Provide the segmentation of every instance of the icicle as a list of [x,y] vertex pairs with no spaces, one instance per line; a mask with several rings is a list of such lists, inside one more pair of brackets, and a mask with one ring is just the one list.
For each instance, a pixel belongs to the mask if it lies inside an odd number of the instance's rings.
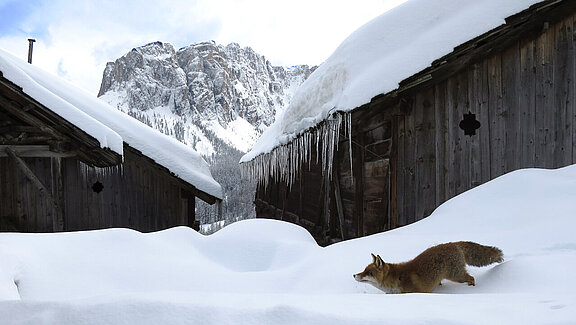
[[[352,142],[352,114],[350,113],[346,113],[347,133],[349,148],[349,157],[350,171],[350,175],[354,175],[353,172],[353,163]],[[352,177],[352,184],[354,184],[354,177]]]
[[[273,179],[286,182],[290,188],[296,181],[298,174],[304,163],[308,163],[309,169],[312,163],[312,151],[315,142],[316,163],[321,165],[322,174],[331,178],[332,174],[334,154],[338,148],[341,127],[343,127],[344,134],[351,138],[351,113],[336,113],[324,121],[319,125],[301,134],[289,143],[278,147],[268,153],[260,155],[248,162],[242,163],[242,173],[243,177],[249,177],[256,180],[262,185],[267,187]],[[352,159],[350,159],[350,168],[352,168]],[[350,141],[350,156],[352,154]]]

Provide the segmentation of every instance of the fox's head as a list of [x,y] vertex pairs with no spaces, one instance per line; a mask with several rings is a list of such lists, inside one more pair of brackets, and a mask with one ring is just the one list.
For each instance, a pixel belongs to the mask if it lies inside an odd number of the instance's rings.
[[384,281],[388,273],[389,269],[389,265],[385,263],[379,255],[371,254],[373,262],[366,267],[363,272],[354,275],[354,279],[359,282],[365,282],[370,284],[380,289],[382,289]]

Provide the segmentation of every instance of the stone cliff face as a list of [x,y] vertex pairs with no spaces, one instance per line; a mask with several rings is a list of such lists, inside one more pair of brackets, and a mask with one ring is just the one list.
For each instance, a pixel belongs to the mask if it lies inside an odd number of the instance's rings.
[[235,43],[224,46],[208,42],[193,44],[176,51],[170,43],[155,42],[132,50],[114,62],[108,62],[104,72],[99,97],[151,126],[188,144],[206,156],[214,155],[217,143],[228,145],[241,151],[247,151],[265,127],[272,123],[277,113],[287,105],[294,91],[314,69],[305,65],[288,68],[273,66],[265,58],[248,47],[243,48]]

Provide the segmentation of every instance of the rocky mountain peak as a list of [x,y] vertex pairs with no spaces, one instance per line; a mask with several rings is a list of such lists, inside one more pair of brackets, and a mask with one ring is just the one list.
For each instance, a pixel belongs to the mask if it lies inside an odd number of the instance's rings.
[[314,69],[305,65],[288,68],[273,65],[263,56],[257,53],[251,48],[232,43],[225,46],[210,42],[195,43],[177,50],[169,43],[155,42],[133,49],[115,61],[106,64],[98,97],[152,126],[192,146],[201,153],[210,155],[214,153],[212,137],[220,138],[225,143],[242,151],[247,151],[264,128],[272,123],[277,113],[287,105],[294,91]]
[[[238,162],[243,152],[248,151],[264,129],[274,121],[275,117],[289,102],[296,89],[314,69],[304,65],[287,68],[273,65],[250,47],[242,47],[235,42],[225,46],[210,42],[192,44],[177,50],[169,43],[155,42],[133,49],[115,61],[107,64],[103,74],[99,97],[121,110],[168,135],[172,136],[190,146],[203,155],[211,164],[211,173],[224,189],[225,197],[222,208],[225,218],[230,219],[251,217],[255,214],[252,202],[255,185],[251,180],[241,178]],[[218,216],[211,207],[200,205],[196,211],[204,223],[214,222]]]

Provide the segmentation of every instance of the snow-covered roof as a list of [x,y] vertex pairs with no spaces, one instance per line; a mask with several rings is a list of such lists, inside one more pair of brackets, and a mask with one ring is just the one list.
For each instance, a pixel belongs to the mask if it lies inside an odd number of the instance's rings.
[[252,149],[241,159],[242,163],[252,161],[257,157],[273,152],[275,148],[285,145],[329,118],[334,111],[348,112],[370,101],[375,96],[388,93],[398,88],[401,81],[429,67],[433,61],[450,53],[456,46],[485,33],[505,23],[505,18],[524,10],[542,0],[484,0],[480,1],[460,0],[410,0],[372,20],[351,34],[319,68],[300,86],[286,110],[261,136]]
[[20,59],[5,51],[0,48],[0,67],[3,77],[21,87],[24,92],[49,109],[99,141],[102,148],[108,148],[119,154],[123,154],[123,142],[140,151],[160,165],[167,168],[178,177],[194,186],[199,190],[217,198],[222,199],[222,188],[212,177],[208,165],[200,155],[192,149],[176,140],[153,129],[122,112],[117,110],[86,91],[75,86],[66,81]]

